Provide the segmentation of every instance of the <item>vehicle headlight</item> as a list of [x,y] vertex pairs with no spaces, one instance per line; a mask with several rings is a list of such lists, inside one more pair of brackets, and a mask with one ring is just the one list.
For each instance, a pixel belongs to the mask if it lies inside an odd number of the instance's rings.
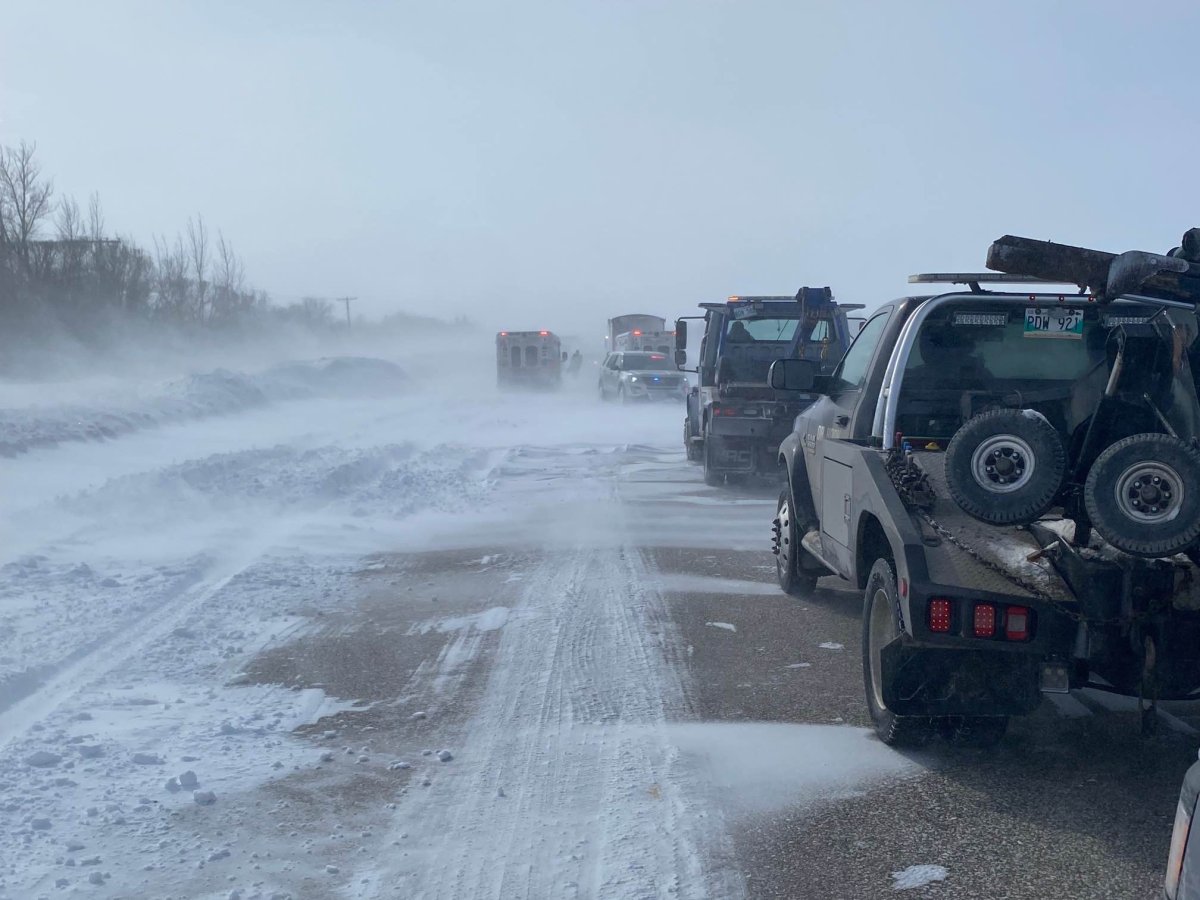
[[629,375],[629,381],[632,382],[636,382],[640,379],[635,375],[631,375],[630,377]]

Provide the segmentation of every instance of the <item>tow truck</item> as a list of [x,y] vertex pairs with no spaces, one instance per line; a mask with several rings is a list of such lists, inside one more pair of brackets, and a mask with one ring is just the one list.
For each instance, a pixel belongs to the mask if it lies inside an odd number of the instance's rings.
[[992,243],[985,272],[913,275],[910,283],[966,285],[949,292],[906,297],[875,309],[836,368],[826,375],[808,359],[781,359],[770,366],[769,381],[776,390],[820,397],[798,416],[777,457],[786,479],[772,527],[778,583],[789,595],[808,596],[820,575],[836,575],[863,591],[862,665],[867,706],[878,735],[888,745],[920,745],[936,734],[984,746],[1002,739],[1010,716],[1031,713],[1043,695],[1087,688],[1138,697],[1143,731],[1154,730],[1158,700],[1194,698],[1200,691],[1200,415],[1193,372],[1198,369],[1196,304],[1200,299],[1200,230],[1170,254],[1109,253],[1009,236]]
[[[817,398],[815,394],[796,393],[780,394],[767,385],[767,371],[773,360],[782,356],[813,361],[822,372],[836,363],[852,337],[845,313],[862,305],[835,303],[830,288],[802,288],[793,296],[733,296],[723,303],[701,303],[705,315],[680,318],[675,325],[675,362],[681,370],[698,373],[698,383],[688,393],[683,438],[688,460],[702,464],[705,483],[715,486],[725,483],[728,476],[774,475],[776,450],[798,412]],[[687,320],[700,318],[705,322],[697,369],[686,369]]]

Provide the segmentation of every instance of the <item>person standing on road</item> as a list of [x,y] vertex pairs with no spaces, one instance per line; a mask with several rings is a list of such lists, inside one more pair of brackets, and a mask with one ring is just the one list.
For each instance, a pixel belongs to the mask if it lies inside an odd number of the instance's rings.
[[568,366],[568,371],[573,377],[578,375],[581,369],[582,363],[582,355],[579,349],[575,350],[570,359]]

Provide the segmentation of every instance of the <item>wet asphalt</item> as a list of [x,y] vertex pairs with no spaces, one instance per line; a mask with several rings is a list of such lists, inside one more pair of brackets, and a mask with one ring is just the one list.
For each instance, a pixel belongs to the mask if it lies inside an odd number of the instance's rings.
[[[1187,724],[1200,722],[1196,705],[1174,705],[1179,720],[1150,738],[1140,736],[1136,711],[1111,711],[1095,698],[1082,696],[1061,707],[1046,701],[1036,714],[1015,722],[999,747],[976,751],[938,742],[908,756],[905,774],[871,779],[858,788],[757,810],[728,795],[723,815],[731,841],[711,863],[736,871],[751,898],[1086,898],[1159,898],[1178,786],[1200,743]],[[674,633],[668,657],[684,670],[687,699],[682,721],[869,727],[863,696],[860,649],[860,594],[835,580],[825,580],[813,597],[799,602],[774,590],[773,560],[766,545],[772,489],[704,488],[697,472],[680,462],[657,485],[705,500],[697,547],[680,540],[656,541],[653,528],[638,532],[641,549],[657,578]],[[429,673],[446,650],[447,636],[413,627],[427,617],[466,614],[508,600],[515,587],[504,580],[540,551],[505,546],[502,565],[480,563],[489,548],[386,556],[361,578],[358,602],[301,641],[263,656],[249,670],[252,681],[324,686],[333,695],[362,697],[365,711],[341,717],[338,742],[369,741],[378,750],[397,754],[452,741],[488,676],[499,632],[490,633],[453,683],[431,687]],[[345,768],[337,790],[362,796],[418,790],[414,772]],[[892,874],[913,865],[942,865],[946,879],[898,893]],[[325,787],[290,786],[297,809],[328,802]],[[661,495],[621,488],[635,512],[661,501]],[[762,549],[753,549],[745,524],[764,515]],[[722,578],[720,590],[706,593],[701,582],[678,589],[679,579]],[[732,523],[734,549],[719,546],[722,516]],[[652,471],[637,475],[643,486],[660,478]],[[739,580],[755,587],[739,593]],[[429,720],[410,716],[428,710]]]

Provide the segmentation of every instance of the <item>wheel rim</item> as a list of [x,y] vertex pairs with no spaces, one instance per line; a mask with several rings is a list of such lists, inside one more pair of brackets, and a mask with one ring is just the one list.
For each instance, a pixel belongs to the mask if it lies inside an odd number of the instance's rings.
[[890,599],[885,589],[879,585],[872,596],[868,638],[868,651],[870,663],[871,689],[876,707],[880,710],[886,710],[882,695],[882,649],[894,639],[898,633]]
[[790,557],[790,538],[791,534],[790,525],[790,503],[786,499],[781,505],[778,512],[779,525],[778,546],[778,553],[776,560],[778,574],[782,577],[786,573],[791,572]]
[[1035,457],[1029,444],[1017,435],[1005,434],[994,436],[982,442],[972,456],[972,473],[977,483],[986,490],[997,493],[1008,493],[1019,489],[1028,484],[1035,470]]
[[1160,462],[1144,461],[1130,466],[1117,478],[1115,486],[1115,496],[1118,507],[1125,516],[1137,522],[1151,524],[1171,521],[1178,517],[1185,497],[1185,488],[1183,480],[1173,468]]

